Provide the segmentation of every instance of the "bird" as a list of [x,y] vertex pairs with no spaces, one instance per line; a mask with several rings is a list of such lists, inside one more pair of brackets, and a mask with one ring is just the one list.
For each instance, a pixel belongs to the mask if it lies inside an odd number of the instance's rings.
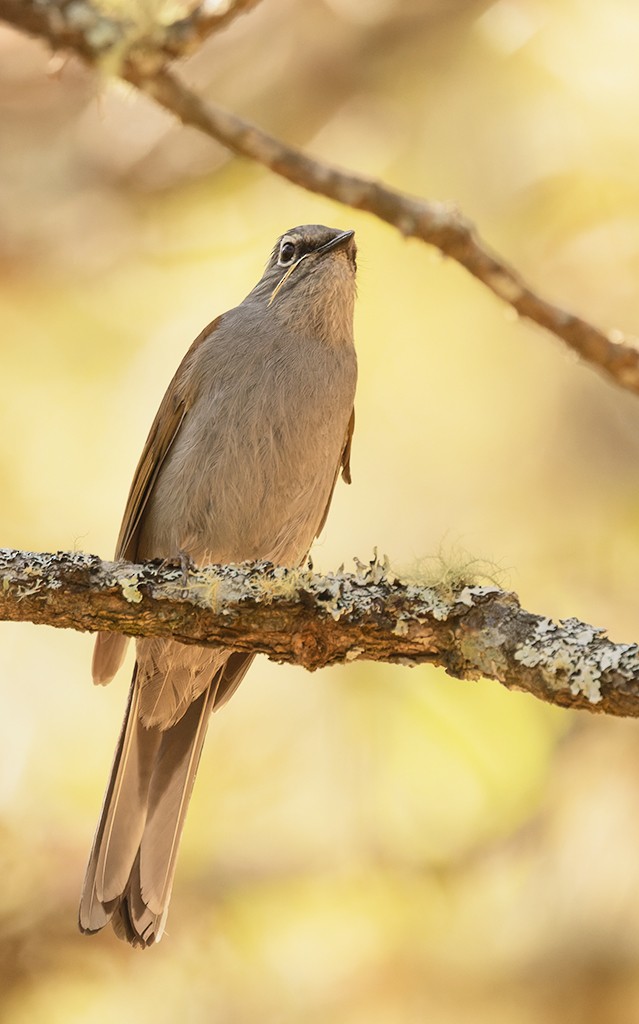
[[[117,543],[116,559],[135,561],[161,559],[199,565],[264,560],[287,568],[301,565],[324,526],[337,479],[351,483],[350,463],[357,370],[353,325],[357,265],[354,232],[310,224],[291,228],[276,241],[260,280],[239,305],[213,320],[197,337],[182,360],[160,404],[134,474]],[[161,939],[166,923],[180,838],[211,713],[221,707],[235,692],[253,660],[254,654],[180,644],[171,638],[139,638],[127,707],[85,876],[79,910],[79,930],[92,935],[111,923],[116,935],[135,947],[148,948]],[[95,684],[108,684],[122,663],[128,638],[115,632],[98,633],[91,667]]]

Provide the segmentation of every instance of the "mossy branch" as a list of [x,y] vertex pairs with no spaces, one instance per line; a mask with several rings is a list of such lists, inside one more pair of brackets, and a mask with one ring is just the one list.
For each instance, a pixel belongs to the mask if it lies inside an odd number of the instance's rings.
[[356,562],[357,572],[320,575],[301,569],[288,570],[265,563],[194,568],[185,579],[182,568],[153,561],[141,564],[103,562],[97,556],[75,553],[42,554],[0,548],[0,618],[88,631],[107,630],[134,636],[171,636],[179,642],[265,653],[271,660],[298,664],[310,670],[338,663],[371,660],[414,666],[425,663],[441,666],[449,675],[462,679],[487,677],[556,705],[627,716],[639,716],[639,649],[636,644],[613,644],[603,631],[573,619],[557,622],[521,609],[516,595],[492,586],[461,585],[443,588],[405,584],[375,559],[366,565]]

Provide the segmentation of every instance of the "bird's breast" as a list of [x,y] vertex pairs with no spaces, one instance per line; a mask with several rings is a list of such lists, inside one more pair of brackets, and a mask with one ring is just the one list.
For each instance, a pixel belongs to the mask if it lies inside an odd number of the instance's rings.
[[185,550],[195,562],[264,559],[293,564],[303,559],[316,534],[333,487],[343,448],[354,397],[356,370],[354,350],[332,351],[323,346],[307,346],[303,352],[277,343],[264,350],[258,347],[242,349],[222,365],[205,365],[193,407],[189,411],[160,473],[151,499],[143,532],[144,557],[172,557]]

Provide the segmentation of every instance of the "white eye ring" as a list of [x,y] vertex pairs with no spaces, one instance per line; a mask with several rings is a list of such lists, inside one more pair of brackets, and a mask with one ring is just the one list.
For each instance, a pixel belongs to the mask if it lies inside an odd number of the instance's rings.
[[296,245],[289,239],[285,239],[281,242],[279,254],[278,263],[281,266],[287,266],[292,263],[296,255]]

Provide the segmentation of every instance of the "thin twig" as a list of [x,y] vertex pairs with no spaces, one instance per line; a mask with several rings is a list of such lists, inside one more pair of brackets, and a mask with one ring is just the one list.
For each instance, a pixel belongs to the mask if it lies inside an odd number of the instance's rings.
[[140,25],[106,16],[88,0],[0,0],[0,18],[48,40],[54,46],[73,50],[91,64],[105,64],[152,97],[183,122],[209,135],[237,154],[256,161],[301,187],[370,213],[396,227],[403,235],[419,238],[464,266],[469,272],[523,317],[555,334],[588,363],[623,388],[639,394],[639,352],[635,339],[618,331],[605,332],[576,315],[546,301],[529,286],[518,273],[484,243],[471,223],[453,205],[423,200],[392,189],[376,181],[343,171],[310,157],[242,119],[205,103],[166,69],[167,60],[191,51],[203,38],[255,4],[259,0],[236,0],[224,14],[206,16],[203,4],[187,17],[168,26]]
[[116,15],[93,0],[0,0],[0,18],[30,33],[48,40],[52,47],[70,49],[92,64],[106,63],[112,72],[127,77],[127,72],[135,68],[150,74],[171,60],[188,55],[196,50],[209,35],[226,27],[239,16],[256,7],[260,0],[231,0],[226,8],[219,12],[211,11],[206,3],[199,3],[185,16],[167,24],[149,20],[146,5],[130,5]]
[[249,122],[202,101],[166,69],[150,77],[131,74],[130,80],[186,124],[198,128],[236,153],[257,161],[288,180],[306,189],[326,196],[353,208],[369,212],[397,228],[404,236],[419,238],[459,263],[523,317],[545,328],[560,338],[584,359],[621,386],[639,394],[639,351],[630,337],[625,337],[618,331],[606,333],[579,317],[546,301],[529,287],[522,277],[484,243],[471,223],[453,205],[421,199],[392,189],[377,181],[349,173],[313,159],[294,147],[288,146]]

